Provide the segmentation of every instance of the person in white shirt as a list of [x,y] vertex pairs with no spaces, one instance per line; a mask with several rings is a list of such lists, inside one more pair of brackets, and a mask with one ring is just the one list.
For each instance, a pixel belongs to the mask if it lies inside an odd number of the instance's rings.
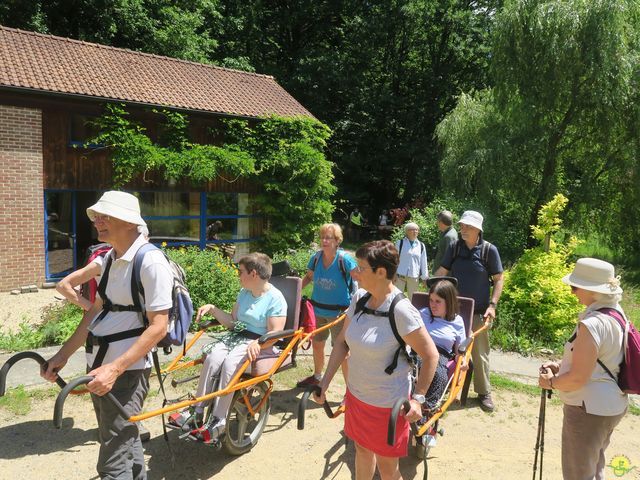
[[564,480],[604,479],[605,459],[604,453],[613,431],[627,411],[628,395],[621,390],[616,381],[624,355],[623,348],[624,331],[616,316],[627,320],[619,303],[622,292],[612,264],[593,258],[583,258],[578,260],[572,273],[561,280],[571,286],[572,292],[586,308],[579,316],[577,325],[571,338],[566,342],[562,362],[544,362],[540,369],[539,386],[548,390],[558,389],[563,404],[562,451],[562,469]]
[[163,252],[158,249],[146,253],[140,268],[140,278],[145,294],[140,300],[145,310],[148,323],[146,327],[141,313],[131,309],[133,301],[131,288],[134,258],[139,248],[148,243],[144,235],[139,233],[138,227],[146,225],[140,214],[139,202],[135,196],[124,192],[110,191],[104,193],[98,202],[86,210],[97,231],[99,240],[111,244],[113,248],[106,256],[103,263],[99,295],[70,338],[44,366],[40,374],[53,383],[71,355],[86,342],[88,374],[95,378],[87,384],[96,413],[100,444],[97,469],[100,478],[114,478],[147,479],[142,446],[137,425],[122,417],[105,395],[111,391],[118,401],[133,413],[141,412],[148,389],[151,365],[150,350],[166,335],[169,309],[172,305],[173,275]]
[[404,226],[405,236],[404,238],[396,242],[395,246],[399,253],[400,258],[397,273],[397,277],[394,283],[399,290],[404,293],[406,288],[407,296],[411,301],[413,294],[418,288],[420,280],[424,281],[428,278],[427,255],[425,245],[418,239],[419,227],[416,223],[410,222]]

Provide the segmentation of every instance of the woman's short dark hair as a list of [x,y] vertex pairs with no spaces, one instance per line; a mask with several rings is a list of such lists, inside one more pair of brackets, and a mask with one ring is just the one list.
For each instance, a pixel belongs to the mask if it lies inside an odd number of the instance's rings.
[[394,278],[399,264],[399,257],[398,252],[394,244],[387,240],[379,240],[366,243],[357,249],[356,254],[356,258],[366,260],[369,265],[374,271],[378,268],[385,268],[386,272],[386,277],[390,280]]
[[263,280],[269,280],[272,273],[272,263],[270,257],[262,253],[252,253],[242,256],[238,263],[244,267],[248,273],[255,270],[259,277]]
[[453,321],[458,311],[458,293],[456,288],[453,283],[447,280],[441,280],[432,285],[429,291],[430,294],[436,294],[444,300],[446,309],[445,319],[449,321]]

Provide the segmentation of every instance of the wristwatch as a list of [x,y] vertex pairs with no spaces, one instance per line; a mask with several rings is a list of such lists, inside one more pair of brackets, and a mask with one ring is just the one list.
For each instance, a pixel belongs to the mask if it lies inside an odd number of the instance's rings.
[[494,307],[494,309],[497,305],[497,303],[492,301],[491,302],[490,300],[489,305]]
[[412,394],[412,399],[413,399],[419,402],[421,405],[425,403],[426,399],[425,395],[419,394]]

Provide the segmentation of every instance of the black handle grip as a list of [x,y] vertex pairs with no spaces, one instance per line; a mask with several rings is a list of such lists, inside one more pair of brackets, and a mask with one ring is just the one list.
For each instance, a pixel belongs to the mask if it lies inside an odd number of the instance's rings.
[[[35,360],[40,365],[46,367],[47,362],[45,360],[40,354],[32,351],[28,351],[24,352],[21,352],[14,355],[7,360],[0,370],[0,397],[4,395],[6,391],[6,381],[7,375],[12,366],[19,361],[27,358]],[[59,375],[55,382],[63,389],[67,384]]]
[[[73,389],[81,385],[87,384],[93,380],[94,376],[83,376],[69,382],[62,390],[59,394],[55,402],[53,423],[56,428],[60,429],[62,425],[63,407],[67,396]],[[112,393],[110,392],[105,395],[114,405],[122,416],[127,420],[130,416],[128,413]]]
[[[312,393],[317,393],[315,394],[320,395],[321,391],[321,387],[318,385],[312,385],[307,388],[303,394],[301,399],[298,405],[298,422],[297,427],[299,431],[304,429],[306,406],[309,398]],[[326,400],[322,405],[326,414],[330,418],[334,418],[334,413],[331,408]]]
[[400,398],[394,404],[392,408],[388,426],[388,431],[387,442],[389,446],[393,446],[395,444],[396,430],[396,425],[401,409],[406,413],[411,409],[409,400]]
[[275,339],[284,338],[291,335],[295,334],[296,330],[294,329],[289,329],[287,330],[273,332],[262,335],[258,340],[258,343],[261,345],[271,340]]

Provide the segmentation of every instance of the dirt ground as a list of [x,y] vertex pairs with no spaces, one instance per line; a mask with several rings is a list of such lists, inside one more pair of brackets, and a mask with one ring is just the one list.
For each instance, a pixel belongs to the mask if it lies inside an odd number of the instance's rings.
[[55,291],[54,287],[49,289],[40,289],[36,292],[13,295],[8,292],[0,292],[0,332],[5,333],[13,332],[17,331],[20,323],[26,323],[32,325],[36,324],[40,322],[43,308],[53,303],[60,302],[57,298],[63,298]]
[[[315,404],[311,403],[307,412],[305,430],[297,430],[296,413],[300,392],[291,386],[310,369],[307,359],[302,359],[302,367],[277,375],[270,417],[265,431],[254,449],[241,457],[235,457],[201,444],[179,440],[176,432],[170,431],[170,441],[175,457],[173,465],[163,437],[159,417],[144,422],[152,433],[152,439],[144,445],[149,479],[231,479],[250,478],[283,479],[351,479],[354,473],[354,450],[352,442],[345,447],[342,418],[330,421]],[[431,451],[428,462],[430,479],[522,479],[531,477],[540,398],[523,393],[500,390],[495,392],[497,411],[490,415],[482,412],[473,398],[465,409],[455,404],[440,424],[446,431]],[[33,401],[31,412],[25,416],[15,416],[4,408],[0,408],[0,479],[25,478],[27,472],[33,472],[39,479],[82,478],[96,478],[94,467],[98,449],[93,411],[87,397],[69,397],[66,401],[63,428],[57,431],[52,424],[54,397]],[[640,417],[627,415],[616,430],[607,453],[608,462],[616,456],[625,455],[636,469],[620,477],[616,477],[609,467],[606,478],[640,478]],[[544,479],[561,479],[560,450],[561,407],[556,398],[547,404],[544,464]],[[423,469],[422,462],[410,456],[400,461],[404,479],[422,478]],[[147,409],[157,408],[162,400],[158,394],[147,400]],[[329,398],[340,399],[341,386],[336,384]]]

